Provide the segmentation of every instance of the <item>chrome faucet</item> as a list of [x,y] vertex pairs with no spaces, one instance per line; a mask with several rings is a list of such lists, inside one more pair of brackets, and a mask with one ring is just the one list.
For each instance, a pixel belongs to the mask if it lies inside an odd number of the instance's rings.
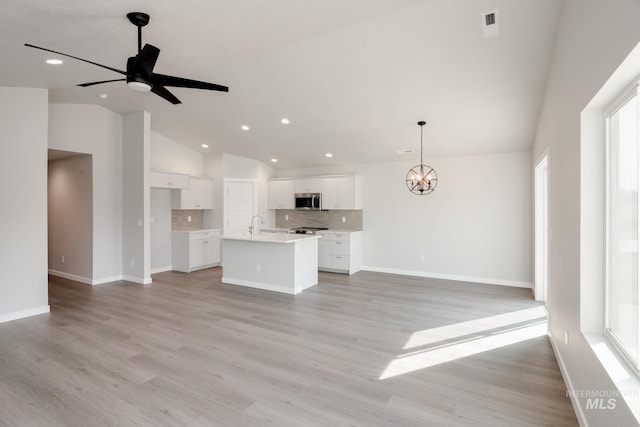
[[261,222],[259,223],[264,224],[263,219],[260,215],[255,215],[251,218],[250,222],[249,229],[250,236],[253,237],[254,231],[253,223],[255,218],[259,218]]

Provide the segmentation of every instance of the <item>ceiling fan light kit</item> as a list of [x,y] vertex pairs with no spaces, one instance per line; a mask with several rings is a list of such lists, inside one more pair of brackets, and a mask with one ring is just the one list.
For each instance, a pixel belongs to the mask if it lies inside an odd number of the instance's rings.
[[438,179],[436,172],[432,167],[424,164],[423,159],[423,128],[426,123],[425,121],[420,121],[416,123],[420,126],[420,141],[421,149],[420,164],[413,167],[409,170],[406,176],[406,184],[410,192],[417,195],[425,195],[433,192],[437,185]]
[[124,75],[126,78],[115,79],[79,84],[78,86],[85,87],[117,81],[126,81],[127,85],[134,90],[141,92],[152,92],[175,105],[182,102],[165,87],[178,87],[209,90],[228,92],[228,87],[221,85],[173,76],[165,75],[152,72],[161,49],[149,44],[142,45],[142,28],[148,24],[150,18],[148,14],[141,12],[132,12],[127,14],[128,20],[138,28],[138,52],[136,56],[128,57],[126,71],[124,71],[64,53],[25,43],[25,46],[54,53],[94,65]]

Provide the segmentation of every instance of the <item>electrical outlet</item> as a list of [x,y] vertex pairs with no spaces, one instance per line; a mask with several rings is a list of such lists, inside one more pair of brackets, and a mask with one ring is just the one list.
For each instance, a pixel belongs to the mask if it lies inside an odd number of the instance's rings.
[[63,254],[61,257],[61,263],[63,263],[64,265],[65,261],[65,257]]
[[426,260],[426,259],[425,255],[421,255],[420,258],[420,262],[421,264],[425,264]]
[[190,222],[192,221],[192,218],[189,214],[187,217],[187,221]]
[[569,333],[566,329],[565,331],[564,336],[565,345],[569,345]]
[[132,267],[135,266],[135,261],[132,257],[131,259],[131,265]]
[[289,216],[287,213],[285,216],[285,221],[289,221]]
[[261,264],[256,264],[256,270],[257,272],[261,272]]
[[344,216],[342,216],[342,223],[346,223],[346,217]]

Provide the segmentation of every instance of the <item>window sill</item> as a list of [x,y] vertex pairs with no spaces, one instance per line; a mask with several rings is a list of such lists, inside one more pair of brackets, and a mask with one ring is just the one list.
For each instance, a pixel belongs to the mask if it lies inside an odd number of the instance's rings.
[[[622,398],[639,423],[640,421],[640,379],[634,371],[625,362],[622,358],[608,341],[603,334],[585,334],[584,335],[592,350],[609,376],[615,387],[614,392],[604,396],[606,401],[610,397],[619,399]],[[599,392],[599,390],[595,390],[592,392]]]

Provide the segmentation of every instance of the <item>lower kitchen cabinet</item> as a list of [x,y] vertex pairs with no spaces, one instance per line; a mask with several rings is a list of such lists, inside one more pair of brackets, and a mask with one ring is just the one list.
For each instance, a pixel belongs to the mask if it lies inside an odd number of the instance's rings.
[[199,230],[197,231],[176,231],[172,232],[172,269],[176,271],[189,272],[220,265],[221,261],[221,230]]
[[362,258],[361,240],[362,232],[337,232],[325,231],[317,233],[323,236],[319,241],[318,252],[319,256],[318,261],[318,269],[324,271],[352,274],[361,270]]

